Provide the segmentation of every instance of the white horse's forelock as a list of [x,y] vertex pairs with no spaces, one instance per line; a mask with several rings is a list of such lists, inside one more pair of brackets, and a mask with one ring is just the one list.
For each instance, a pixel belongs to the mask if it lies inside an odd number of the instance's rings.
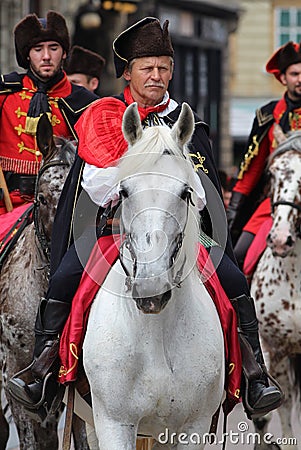
[[165,150],[176,156],[183,158],[188,154],[187,144],[182,150],[171,136],[171,131],[168,127],[162,126],[153,126],[145,129],[143,133],[143,139],[138,140],[133,146],[129,146],[127,151],[124,156],[120,159],[118,166],[119,168],[118,181],[119,181],[138,172],[148,172],[157,161],[163,154]]

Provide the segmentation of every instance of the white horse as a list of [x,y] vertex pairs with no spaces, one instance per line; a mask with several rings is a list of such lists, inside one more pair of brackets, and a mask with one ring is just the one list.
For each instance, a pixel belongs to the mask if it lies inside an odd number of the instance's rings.
[[162,126],[142,130],[136,104],[127,107],[123,121],[123,133],[130,147],[119,165],[121,206],[121,221],[124,240],[121,246],[120,257],[112,268],[92,304],[83,349],[84,367],[91,387],[94,422],[100,450],[135,450],[137,433],[155,438],[154,449],[168,448],[185,449],[204,449],[203,435],[209,432],[211,418],[221,403],[224,386],[224,348],[222,330],[216,309],[200,278],[196,263],[199,215],[190,199],[197,184],[197,177],[189,160],[186,146],[194,130],[194,118],[189,106],[184,103],[179,119],[172,129]]
[[[270,373],[276,377],[285,394],[285,400],[283,404],[278,410],[282,427],[282,436],[291,440],[289,444],[284,446],[285,450],[298,448],[293,441],[294,437],[291,420],[292,407],[294,402],[300,413],[300,391],[301,369],[300,363],[301,345],[301,296],[300,283],[301,249],[300,229],[301,221],[301,131],[296,132],[286,140],[278,128],[277,133],[282,142],[271,156],[268,169],[271,176],[271,190],[270,194],[273,214],[273,224],[267,239],[267,247],[260,260],[253,278],[251,289],[256,302],[260,327],[260,334],[263,341],[263,347],[269,353]],[[256,424],[257,430],[263,435],[267,432],[268,418],[263,418]],[[263,445],[255,448],[262,449],[267,447]]]

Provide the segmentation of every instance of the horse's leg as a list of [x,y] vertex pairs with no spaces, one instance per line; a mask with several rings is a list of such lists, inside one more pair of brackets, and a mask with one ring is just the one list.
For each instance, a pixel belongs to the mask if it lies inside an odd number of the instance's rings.
[[[292,370],[290,358],[286,357],[281,361],[280,367],[277,371],[277,379],[282,387],[286,396],[282,405],[278,410],[280,418],[282,429],[282,437],[287,438],[293,438],[294,436],[292,426],[292,413],[294,397],[299,392],[294,390],[297,388],[293,384],[291,376],[292,375],[291,370]],[[297,449],[299,446],[291,444],[285,446],[285,450],[290,450]]]
[[105,411],[97,405],[97,402],[93,402],[93,413],[96,433],[99,444],[100,450],[136,450],[136,446],[137,424],[116,422],[116,421],[105,415]]
[[13,400],[9,402],[12,413],[18,434],[20,446],[20,450],[54,450],[58,449],[57,420],[46,425],[46,427],[42,427],[39,423],[29,417],[23,407]]
[[[275,377],[283,389],[285,396],[284,402],[278,409],[282,430],[282,437],[289,438],[293,437],[292,423],[291,419],[293,399],[292,396],[292,386],[290,380],[290,369],[289,358],[285,357],[277,364],[274,363],[274,358],[270,358],[270,374]],[[263,438],[267,431],[269,421],[269,417],[266,416],[254,422],[255,432],[259,433],[261,444],[256,444],[253,450],[265,450],[273,448],[280,448],[282,447],[269,445],[265,444]],[[296,450],[298,446],[292,445],[285,445],[285,450]],[[275,436],[275,438],[281,437],[281,436]]]
[[5,415],[4,406],[2,403],[2,395],[1,397],[2,391],[2,382],[1,373],[0,376],[0,450],[4,450],[6,449],[6,445],[8,441],[9,435],[9,426],[6,419]]
[[[274,448],[269,444],[265,443],[264,437],[268,431],[268,426],[272,417],[272,413],[270,413],[260,418],[253,421],[255,430],[255,433],[260,437],[255,441],[254,450],[270,450]],[[280,447],[274,447],[275,449]]]

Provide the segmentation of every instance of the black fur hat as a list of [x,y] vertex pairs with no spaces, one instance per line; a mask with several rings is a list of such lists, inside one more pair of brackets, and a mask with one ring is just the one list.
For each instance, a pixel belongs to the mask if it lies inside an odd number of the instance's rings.
[[174,52],[168,30],[169,20],[165,21],[162,28],[158,19],[153,17],[146,17],[133,25],[121,33],[113,42],[114,60],[117,79],[122,75],[125,68],[129,61],[135,58],[150,56],[174,56]]
[[48,11],[47,18],[38,18],[36,14],[29,14],[16,25],[14,30],[16,57],[19,66],[27,69],[29,66],[28,56],[31,48],[40,42],[47,41],[54,41],[59,43],[63,47],[64,51],[68,54],[70,46],[70,39],[68,29],[64,17],[60,14],[54,11]]
[[95,77],[99,79],[102,71],[105,64],[105,59],[97,53],[91,51],[80,46],[74,45],[71,49],[70,53],[67,59],[64,64],[64,69],[68,75],[76,73],[81,73],[90,76]]
[[280,75],[285,72],[288,67],[293,64],[300,63],[301,61],[301,45],[291,41],[276,50],[269,60],[266,65],[266,69],[268,73],[272,73],[280,81]]

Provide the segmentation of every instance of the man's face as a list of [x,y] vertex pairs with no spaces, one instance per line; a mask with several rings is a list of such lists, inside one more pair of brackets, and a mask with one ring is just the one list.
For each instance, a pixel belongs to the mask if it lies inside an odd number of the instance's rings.
[[66,54],[61,45],[54,41],[44,41],[46,42],[41,42],[32,47],[29,52],[29,57],[30,65],[34,72],[42,79],[46,81],[54,76],[60,69],[62,64],[62,60],[66,58]]
[[135,59],[130,66],[130,68],[125,69],[123,76],[129,83],[132,95],[134,99],[140,107],[155,106],[161,102],[168,88],[169,82],[172,78],[173,64],[169,56],[154,56],[150,57],[144,57]]
[[288,95],[290,99],[294,101],[301,100],[301,63],[297,63],[289,66],[284,74],[281,74],[280,78],[283,85],[287,87]]
[[81,86],[82,86],[89,90],[89,91],[94,92],[95,90],[98,86],[99,82],[97,78],[95,77],[89,77],[86,75],[82,73],[76,73],[72,74],[66,75],[71,83]]

